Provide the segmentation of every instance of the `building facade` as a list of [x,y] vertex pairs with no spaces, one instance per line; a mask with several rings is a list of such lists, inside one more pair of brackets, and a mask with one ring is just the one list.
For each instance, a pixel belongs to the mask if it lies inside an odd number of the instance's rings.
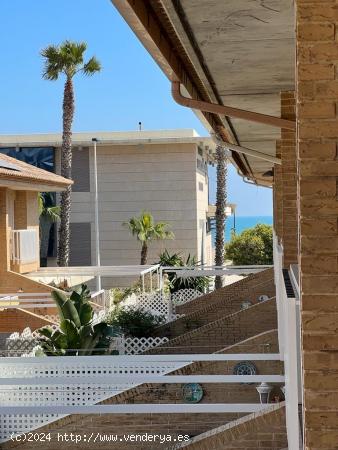
[[[155,221],[166,221],[176,237],[172,240],[158,241],[151,244],[148,259],[149,263],[157,262],[162,251],[167,248],[170,253],[179,252],[185,256],[192,255],[208,264],[212,263],[212,251],[210,227],[207,220],[209,191],[208,178],[208,165],[212,160],[212,149],[214,145],[210,139],[199,137],[194,130],[175,130],[171,131],[157,131],[73,133],[73,175],[71,229],[71,265],[75,266],[96,265],[95,226],[95,198],[94,155],[92,138],[97,138],[97,168],[99,223],[101,265],[125,265],[138,264],[140,259],[140,245],[123,224],[133,216],[138,215],[143,211],[149,211],[154,217]],[[60,158],[61,136],[56,134],[45,135],[1,136],[1,146],[0,151],[56,173],[60,173]],[[56,241],[49,250],[48,266],[55,264]],[[51,241],[56,236],[55,231],[51,235]]]

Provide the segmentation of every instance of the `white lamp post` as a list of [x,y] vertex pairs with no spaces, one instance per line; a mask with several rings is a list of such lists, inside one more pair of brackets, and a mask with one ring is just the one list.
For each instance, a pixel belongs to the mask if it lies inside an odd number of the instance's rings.
[[[99,269],[100,265],[100,249],[99,220],[98,197],[98,190],[97,167],[97,142],[100,141],[96,138],[91,138],[94,145],[94,153],[93,157],[94,167],[94,194],[95,216],[95,237],[96,247],[95,245],[96,251],[96,265]],[[101,290],[101,276],[96,274],[96,290],[99,291]]]
[[265,404],[269,403],[269,400],[270,394],[273,388],[272,386],[264,382],[263,382],[258,386],[256,388],[257,392],[259,393],[260,399],[261,404]]

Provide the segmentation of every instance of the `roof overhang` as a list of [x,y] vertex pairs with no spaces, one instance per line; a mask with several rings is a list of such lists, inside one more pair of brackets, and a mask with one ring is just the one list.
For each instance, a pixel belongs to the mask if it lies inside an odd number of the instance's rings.
[[8,188],[12,190],[43,192],[60,192],[64,191],[67,187],[67,185],[62,186],[53,184],[48,184],[41,182],[36,182],[32,183],[31,181],[26,181],[19,179],[14,179],[16,180],[2,178],[0,175],[0,187],[4,188]]
[[[280,91],[294,90],[294,9],[293,0],[272,0],[253,2],[249,0],[240,0],[224,2],[217,0],[187,0],[183,2],[175,0],[111,0],[121,14],[170,80],[180,80],[182,95],[204,101],[243,109],[277,117],[280,117]],[[280,137],[280,129],[240,119],[233,119],[223,115],[197,111],[198,115],[209,131],[213,130],[219,133],[224,141],[250,148],[276,157],[276,142]],[[232,151],[232,158],[242,175],[251,179],[258,184],[272,185],[272,177],[263,177],[264,173],[271,171],[273,163]]]

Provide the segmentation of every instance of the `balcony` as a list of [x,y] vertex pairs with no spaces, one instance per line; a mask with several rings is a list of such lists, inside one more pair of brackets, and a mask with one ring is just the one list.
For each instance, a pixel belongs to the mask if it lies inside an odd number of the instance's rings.
[[11,235],[11,265],[13,270],[22,273],[28,272],[32,270],[37,269],[39,264],[39,254],[38,231],[34,229],[26,229],[24,230],[12,230]]

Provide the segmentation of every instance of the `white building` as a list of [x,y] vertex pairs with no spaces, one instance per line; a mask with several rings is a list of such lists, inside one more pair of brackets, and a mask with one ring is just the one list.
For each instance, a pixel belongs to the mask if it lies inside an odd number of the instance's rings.
[[[208,163],[212,161],[213,141],[209,138],[201,137],[193,130],[179,130],[116,132],[97,132],[73,133],[73,176],[71,230],[71,265],[94,265],[96,252],[95,243],[95,224],[93,138],[98,138],[97,152],[100,245],[101,265],[119,265],[138,264],[140,259],[140,245],[122,223],[144,210],[152,213],[156,221],[166,221],[175,235],[175,240],[154,242],[150,247],[148,262],[157,262],[159,253],[165,249],[171,252],[179,252],[185,255],[191,254],[208,264],[212,263],[211,235],[207,220],[208,204]],[[61,134],[35,134],[33,135],[20,135],[0,136],[0,151],[56,172],[60,173],[60,156]],[[55,242],[50,254],[48,264],[55,264]]]

